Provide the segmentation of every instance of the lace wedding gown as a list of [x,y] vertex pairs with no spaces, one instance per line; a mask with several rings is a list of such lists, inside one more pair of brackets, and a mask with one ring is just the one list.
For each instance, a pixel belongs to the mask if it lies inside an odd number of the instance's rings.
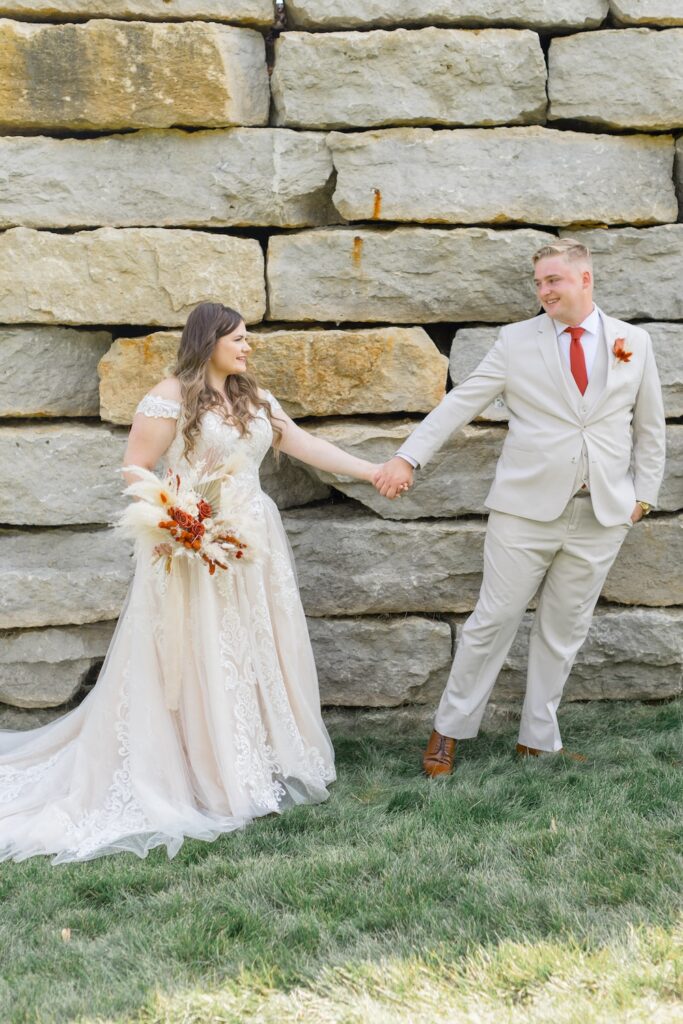
[[[260,488],[258,468],[273,439],[269,419],[261,409],[245,437],[211,411],[204,416],[194,459],[210,451],[239,458],[232,485],[245,503],[259,558],[211,576],[203,564],[182,559],[169,577],[142,544],[138,544],[136,572],[97,683],[79,706],[56,721],[27,732],[0,732],[0,858],[20,860],[38,854],[53,855],[53,864],[84,860],[118,851],[130,851],[143,858],[151,848],[165,843],[169,857],[175,854],[186,836],[208,840],[240,827],[252,819],[298,803],[323,801],[335,776],[331,745],[320,714],[317,676],[286,537],[276,506]],[[144,415],[179,418],[179,404],[149,395],[137,407]],[[183,437],[179,428],[167,455],[168,465],[183,474]],[[171,678],[180,684],[177,700],[167,700]],[[275,414],[279,404],[268,396]]]

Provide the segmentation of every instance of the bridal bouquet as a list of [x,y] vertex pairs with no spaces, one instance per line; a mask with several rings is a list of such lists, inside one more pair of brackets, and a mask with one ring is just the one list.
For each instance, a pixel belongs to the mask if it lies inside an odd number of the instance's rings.
[[138,466],[127,466],[123,471],[135,473],[139,478],[125,489],[125,494],[137,499],[129,504],[121,515],[117,526],[134,539],[152,541],[155,560],[164,559],[166,571],[171,573],[175,559],[187,558],[203,562],[212,576],[218,568],[227,570],[232,562],[252,557],[253,549],[246,540],[242,518],[235,508],[227,508],[226,493],[237,466],[234,461],[211,465],[209,460],[204,460],[187,469],[183,477],[169,469],[163,480],[153,472]]

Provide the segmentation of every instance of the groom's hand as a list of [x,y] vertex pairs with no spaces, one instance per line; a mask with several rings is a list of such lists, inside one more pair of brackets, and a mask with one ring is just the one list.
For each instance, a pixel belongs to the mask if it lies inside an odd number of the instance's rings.
[[373,477],[373,484],[381,495],[390,499],[394,499],[412,486],[414,473],[413,468],[408,462],[399,456],[395,456],[380,467]]

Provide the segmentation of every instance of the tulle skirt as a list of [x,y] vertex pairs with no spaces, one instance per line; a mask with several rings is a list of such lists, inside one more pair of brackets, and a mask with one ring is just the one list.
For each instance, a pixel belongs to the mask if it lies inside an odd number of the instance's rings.
[[187,836],[209,841],[256,818],[298,803],[323,801],[335,776],[333,752],[321,715],[316,671],[286,536],[276,506],[264,495],[260,547],[256,559],[210,576],[204,564],[182,560],[169,575],[151,559],[151,551],[138,548],[135,575],[97,683],[80,705],[58,720],[28,732],[0,732],[0,858],[20,860],[39,854],[52,856],[55,865],[127,850],[143,858],[151,848],[164,844],[171,858]]

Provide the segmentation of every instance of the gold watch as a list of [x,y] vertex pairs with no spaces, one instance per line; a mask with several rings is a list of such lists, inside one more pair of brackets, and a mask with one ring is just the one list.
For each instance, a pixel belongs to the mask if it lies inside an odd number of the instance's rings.
[[648,515],[652,508],[651,504],[645,501],[637,500],[637,504],[641,507],[643,515],[644,516]]

